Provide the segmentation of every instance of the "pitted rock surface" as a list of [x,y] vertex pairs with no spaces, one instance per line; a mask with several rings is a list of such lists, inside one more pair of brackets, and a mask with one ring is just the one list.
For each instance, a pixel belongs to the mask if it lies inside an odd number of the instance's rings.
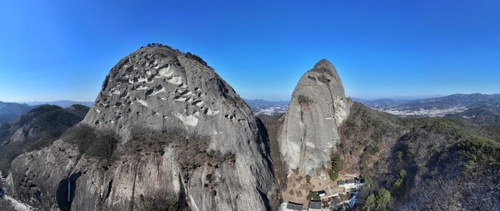
[[[78,153],[78,149],[63,141],[57,141],[51,146],[42,150],[23,154],[14,160],[16,167],[13,173],[17,178],[13,183],[31,183],[16,187],[17,197],[26,200],[32,200],[31,204],[43,204],[45,208],[56,209],[55,188],[70,175],[78,175],[74,182],[76,188],[70,210],[129,210],[140,209],[141,197],[154,197],[163,192],[172,192],[184,198],[191,210],[270,210],[269,201],[275,191],[273,182],[274,178],[264,128],[250,109],[228,84],[223,80],[209,67],[179,51],[165,46],[144,47],[126,57],[113,67],[104,80],[100,93],[81,125],[89,125],[98,130],[111,130],[120,135],[117,151],[125,152],[132,135],[131,131],[136,127],[167,131],[180,128],[185,134],[186,141],[191,136],[199,136],[208,137],[207,151],[229,156],[229,162],[223,162],[215,166],[210,161],[203,162],[189,170],[189,178],[185,178],[178,159],[181,147],[166,144],[161,154],[140,153],[135,156],[117,153],[110,164],[104,167],[99,161]],[[51,159],[49,163],[32,162],[33,158],[43,160],[45,156]],[[36,187],[36,191],[29,188]]]

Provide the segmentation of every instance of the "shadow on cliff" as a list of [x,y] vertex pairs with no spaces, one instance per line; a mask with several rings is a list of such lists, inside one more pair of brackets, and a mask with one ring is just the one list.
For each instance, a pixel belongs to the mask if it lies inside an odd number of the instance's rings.
[[73,174],[69,177],[60,181],[57,189],[56,198],[58,206],[59,207],[61,211],[68,211],[71,209],[71,205],[74,198],[75,197],[76,183],[77,179],[83,174],[81,172],[77,172],[79,173]]

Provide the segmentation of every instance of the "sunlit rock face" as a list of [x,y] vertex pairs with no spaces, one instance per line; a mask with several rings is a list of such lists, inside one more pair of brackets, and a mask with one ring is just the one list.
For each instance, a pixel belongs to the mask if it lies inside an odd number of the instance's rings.
[[[270,210],[269,202],[274,192],[273,178],[265,130],[260,122],[235,91],[198,57],[164,46],[144,47],[122,59],[111,70],[104,80],[101,90],[94,104],[80,125],[86,125],[98,131],[113,131],[120,137],[112,159],[108,163],[80,154],[77,148],[60,139],[51,146],[42,150],[21,155],[13,162],[17,166],[13,173],[18,177],[14,183],[30,182],[18,188],[19,197],[37,204],[30,187],[35,187],[40,200],[45,200],[44,207],[78,210],[138,210],[149,203],[148,199],[167,199],[177,201],[193,210]],[[147,151],[147,146],[141,146],[137,149],[130,148],[137,145],[133,131],[138,128],[147,131],[177,131],[176,140],[166,140],[157,151]],[[67,181],[71,186],[70,203],[64,204],[62,199],[57,200],[55,191]],[[32,162],[45,157],[51,158],[49,162]],[[64,195],[63,189],[59,188],[57,196]]]
[[253,117],[245,104],[228,84],[224,81],[210,68],[193,59],[187,58],[184,54],[166,47],[150,47],[138,50],[120,61],[110,72],[103,83],[102,89],[94,104],[83,122],[103,128],[112,129],[121,134],[125,139],[129,139],[130,129],[135,125],[141,125],[156,129],[163,129],[171,127],[182,127],[191,132],[195,131],[210,135],[218,134],[225,125],[232,125],[235,121],[240,122],[247,117]]
[[328,61],[323,59],[301,77],[293,93],[289,108],[285,114],[285,120],[279,135],[280,146],[280,150],[284,160],[288,165],[289,174],[293,169],[305,174],[314,175],[318,175],[323,167],[328,168],[331,154],[335,149],[335,144],[339,141],[338,128],[348,117],[352,102],[346,98],[341,80],[334,66]]

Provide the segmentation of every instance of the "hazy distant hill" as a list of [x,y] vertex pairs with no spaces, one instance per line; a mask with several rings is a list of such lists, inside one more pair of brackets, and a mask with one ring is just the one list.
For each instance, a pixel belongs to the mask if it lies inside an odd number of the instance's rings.
[[428,109],[434,108],[437,109],[445,109],[453,107],[462,106],[469,108],[481,106],[500,106],[500,94],[491,94],[491,95],[475,93],[476,94],[456,94],[443,97],[425,99],[410,101],[401,105],[407,108],[414,109],[421,109],[419,108]]
[[1,102],[0,100],[0,124],[7,122],[20,116],[25,113],[34,108],[35,107],[25,104],[15,103]]
[[447,96],[441,97],[430,98],[420,99],[398,99],[386,98],[371,100],[356,99],[354,100],[362,103],[367,106],[374,108],[384,108],[395,107],[411,109],[432,109],[430,108],[439,109],[446,109],[451,107],[460,106],[468,107],[489,106],[500,106],[500,94],[490,94],[492,95],[475,93],[476,94],[455,94]]
[[90,107],[92,106],[93,102],[87,101],[81,101],[59,100],[57,101],[35,101],[23,103],[8,102],[4,102],[0,101],[0,124],[7,122],[19,117],[24,114],[40,105],[48,104],[51,105],[55,105],[64,108],[68,108],[73,105],[78,104]]
[[250,99],[244,99],[244,100],[249,106],[254,113],[258,115],[259,114],[264,114],[271,115],[284,113],[287,109],[289,104],[289,101],[268,101],[260,99],[248,100]]
[[63,108],[68,108],[75,104],[86,105],[84,106],[91,107],[93,103],[94,102],[88,101],[79,101],[63,100],[60,100],[56,101],[37,101],[27,102],[25,103],[32,106],[35,105],[41,105],[43,104],[56,105]]
[[453,114],[447,115],[450,117],[460,118],[465,120],[466,121],[478,124],[500,124],[500,107],[496,106],[481,106],[473,108],[464,111],[464,112]]
[[493,94],[489,95],[485,94],[479,94],[457,94],[441,97],[409,100],[401,99],[390,99],[386,98],[382,99],[370,100],[355,99],[355,101],[361,102],[365,105],[380,111],[402,116],[409,116],[413,115],[422,116],[443,116],[449,114],[459,113],[471,108],[492,107],[500,107],[500,94]]
[[353,98],[354,101],[359,102],[367,106],[374,108],[385,108],[398,106],[409,102],[413,100],[411,99],[400,99],[384,98],[372,100],[368,100],[357,98]]

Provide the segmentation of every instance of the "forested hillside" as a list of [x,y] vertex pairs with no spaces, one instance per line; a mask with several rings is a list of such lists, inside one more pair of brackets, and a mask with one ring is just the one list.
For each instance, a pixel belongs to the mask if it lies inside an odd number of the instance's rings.
[[61,136],[61,134],[84,118],[89,109],[88,107],[78,104],[65,109],[58,106],[50,105],[42,105],[30,111],[11,122],[0,124],[0,168],[6,176],[9,171],[12,160],[18,155],[24,152],[37,150],[50,145],[54,141]]
[[500,166],[500,145],[497,133],[493,124],[478,124],[455,117],[433,118],[401,118],[375,111],[356,103],[353,107],[348,120],[342,127],[343,138],[337,148],[342,161],[342,169],[358,169],[367,182],[366,187],[361,190],[359,210],[377,210],[386,208],[390,210],[494,210],[500,208],[500,182],[498,178]]

